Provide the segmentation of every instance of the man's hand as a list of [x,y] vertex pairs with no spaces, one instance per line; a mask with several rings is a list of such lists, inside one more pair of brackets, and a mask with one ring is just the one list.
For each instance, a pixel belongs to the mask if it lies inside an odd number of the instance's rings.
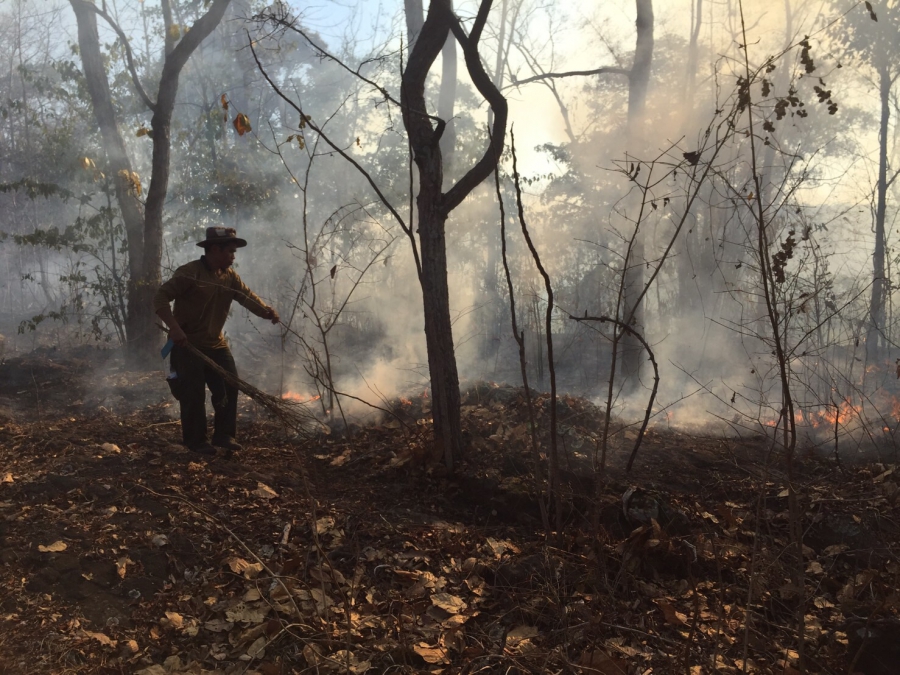
[[175,324],[169,331],[169,338],[173,341],[175,345],[182,347],[186,346],[188,343],[188,339],[186,335],[179,325]]
[[157,314],[168,327],[169,329],[168,337],[172,340],[174,344],[183,347],[189,343],[186,335],[183,330],[175,319],[170,307],[167,305],[157,310]]
[[274,325],[277,325],[280,321],[280,316],[274,308],[267,308],[267,313],[265,317],[267,319]]

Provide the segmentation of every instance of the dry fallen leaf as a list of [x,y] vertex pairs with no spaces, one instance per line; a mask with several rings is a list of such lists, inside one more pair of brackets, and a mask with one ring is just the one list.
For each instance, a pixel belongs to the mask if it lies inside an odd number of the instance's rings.
[[176,612],[166,612],[165,617],[168,621],[171,626],[177,629],[181,629],[184,624],[183,616]]
[[662,600],[656,600],[655,602],[663,614],[667,623],[674,626],[682,626],[686,625],[686,615],[677,612],[671,604]]
[[117,454],[121,452],[121,449],[115,444],[109,443],[105,443],[101,445],[101,449],[107,452],[113,453]]
[[133,564],[133,561],[129,557],[125,556],[119,558],[116,562],[117,573],[119,577],[124,579],[126,575],[126,569],[128,564]]
[[252,495],[253,494],[261,498],[266,500],[276,498],[279,496],[273,489],[261,482],[257,482],[257,489],[252,491]]
[[323,534],[330,531],[334,529],[335,525],[334,517],[326,516],[321,518],[316,521],[316,530],[317,534]]
[[139,650],[139,646],[137,642],[132,639],[128,639],[123,642],[121,650],[121,653],[125,655],[132,655],[137,654]]
[[262,659],[265,655],[265,648],[267,644],[267,638],[264,636],[259,636],[247,649],[247,655],[255,659],[257,658]]
[[268,613],[270,608],[267,606],[249,606],[242,602],[225,611],[225,617],[229,622],[256,624],[262,623]]
[[432,604],[451,614],[457,614],[467,608],[467,604],[460,598],[444,592],[432,594],[431,598]]
[[331,466],[339,467],[340,466],[347,462],[351,455],[351,449],[347,448],[339,455],[333,459],[330,463]]
[[116,646],[117,642],[113,640],[103,633],[97,632],[86,631],[82,630],[79,634],[83,637],[88,637],[98,641],[105,646],[114,647]]
[[59,552],[63,551],[67,549],[67,544],[61,541],[57,541],[47,546],[39,545],[37,549],[41,552]]
[[324,666],[322,654],[319,648],[312,644],[308,644],[303,648],[302,653],[308,665],[312,668],[317,668],[321,662]]
[[230,631],[234,626],[234,622],[226,621],[216,618],[204,623],[204,628],[209,631],[215,633]]
[[6,472],[8,473],[5,473],[1,482],[4,483],[12,483],[15,481],[11,472]]
[[517,626],[511,630],[506,635],[506,648],[520,653],[524,650],[532,649],[531,639],[538,637],[538,629],[533,626],[521,626]]
[[820,563],[816,561],[812,561],[808,566],[806,572],[809,574],[820,575],[824,575],[825,571],[823,567]]
[[413,646],[413,650],[429,664],[438,664],[449,663],[446,656],[446,651],[441,647],[433,647],[424,642],[421,642]]
[[508,550],[514,553],[520,553],[519,549],[513,544],[506,540],[499,540],[489,537],[485,540],[496,558],[499,559],[502,555],[502,554]]
[[243,559],[236,556],[231,556],[224,561],[235,574],[240,574],[247,579],[255,579],[263,569],[262,563],[251,563]]

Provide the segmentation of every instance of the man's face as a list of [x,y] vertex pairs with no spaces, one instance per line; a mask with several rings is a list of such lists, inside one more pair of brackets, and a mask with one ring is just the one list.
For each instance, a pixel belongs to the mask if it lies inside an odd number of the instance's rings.
[[224,270],[230,267],[234,261],[237,248],[236,243],[222,245],[214,244],[207,247],[206,254],[207,263],[214,270]]

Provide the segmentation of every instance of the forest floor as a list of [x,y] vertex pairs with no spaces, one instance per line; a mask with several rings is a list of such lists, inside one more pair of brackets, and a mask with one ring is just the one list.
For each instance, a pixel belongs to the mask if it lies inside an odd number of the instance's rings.
[[[240,440],[246,448],[233,458],[196,456],[178,445],[177,409],[158,374],[130,374],[103,352],[88,350],[76,354],[34,353],[0,363],[0,673],[461,673],[701,674],[706,673],[859,673],[875,675],[900,673],[900,521],[895,448],[836,461],[801,451],[793,469],[803,540],[802,556],[792,548],[786,470],[765,437],[650,429],[630,474],[623,471],[630,446],[612,448],[598,487],[590,468],[602,411],[582,398],[560,399],[563,490],[562,533],[546,538],[532,483],[527,411],[521,389],[481,382],[468,387],[462,400],[468,451],[453,476],[430,456],[428,397],[392,400],[395,417],[354,430],[350,436],[323,435],[312,441],[298,442],[242,399]],[[545,428],[549,401],[538,399],[539,424]]]

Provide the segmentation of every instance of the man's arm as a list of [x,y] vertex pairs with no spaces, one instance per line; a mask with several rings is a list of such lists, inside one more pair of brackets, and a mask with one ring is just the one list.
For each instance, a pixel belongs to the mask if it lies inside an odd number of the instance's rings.
[[168,303],[166,306],[158,309],[156,313],[169,328],[169,337],[177,346],[186,346],[188,342],[187,336],[176,320]]
[[235,299],[243,306],[253,313],[262,318],[269,320],[272,324],[277,325],[280,321],[279,315],[275,309],[267,305],[243,283],[239,276],[235,274],[234,281]]
[[186,346],[188,342],[187,336],[176,320],[169,304],[176,298],[184,295],[193,284],[193,279],[177,272],[173,277],[161,285],[154,297],[153,306],[156,314],[169,327],[169,337],[176,345]]
[[266,309],[266,314],[262,317],[270,321],[273,325],[277,325],[280,321],[280,317],[278,313],[273,307],[267,306]]

